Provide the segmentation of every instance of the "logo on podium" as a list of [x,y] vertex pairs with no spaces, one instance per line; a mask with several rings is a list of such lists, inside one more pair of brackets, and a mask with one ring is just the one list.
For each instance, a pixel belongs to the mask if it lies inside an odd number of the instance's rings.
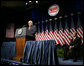
[[19,36],[22,32],[22,29],[19,29],[18,32]]

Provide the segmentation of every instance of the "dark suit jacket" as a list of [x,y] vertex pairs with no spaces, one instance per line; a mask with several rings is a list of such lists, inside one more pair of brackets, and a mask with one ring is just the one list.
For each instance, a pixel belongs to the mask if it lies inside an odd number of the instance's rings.
[[31,30],[28,29],[29,27],[27,29],[27,39],[30,40],[35,40],[35,38],[36,26],[34,25],[29,29]]
[[69,46],[75,46],[72,48],[76,49],[74,48],[80,48],[81,43],[81,39],[78,37],[77,36],[73,42],[73,38],[71,41]]

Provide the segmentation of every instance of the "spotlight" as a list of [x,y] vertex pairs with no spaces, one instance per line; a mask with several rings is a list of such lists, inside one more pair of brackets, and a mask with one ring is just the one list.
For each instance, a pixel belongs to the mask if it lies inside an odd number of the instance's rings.
[[30,4],[32,1],[29,1]]
[[38,3],[38,1],[35,2]]
[[26,5],[28,5],[27,1],[25,4]]

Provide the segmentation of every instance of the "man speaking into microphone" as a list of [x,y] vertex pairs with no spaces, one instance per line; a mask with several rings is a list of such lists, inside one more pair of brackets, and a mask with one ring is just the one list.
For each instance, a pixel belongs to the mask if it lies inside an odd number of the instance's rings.
[[31,20],[28,21],[28,22],[27,35],[27,40],[35,40],[35,37],[36,27],[37,26],[33,25],[33,21]]

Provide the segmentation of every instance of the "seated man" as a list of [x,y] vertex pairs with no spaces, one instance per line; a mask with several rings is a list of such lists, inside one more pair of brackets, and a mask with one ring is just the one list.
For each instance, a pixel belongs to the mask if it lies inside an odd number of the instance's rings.
[[35,40],[35,38],[36,26],[32,24],[34,23],[30,20],[29,22],[28,20],[28,24],[27,33],[28,37],[27,35],[27,40]]
[[79,55],[81,43],[81,40],[78,36],[77,38],[77,33],[75,32],[73,32],[73,38],[72,38],[70,43],[68,47],[65,43],[63,46],[64,52],[64,60],[65,60],[69,58],[67,54],[68,51],[71,51],[71,55],[73,56],[69,57],[74,59],[74,61],[77,61],[77,58]]
[[77,59],[79,55],[81,43],[81,40],[78,36],[77,38],[77,33],[75,32],[73,32],[73,38],[70,43],[69,46],[69,50],[72,50],[72,56],[75,62],[76,60],[77,62]]

